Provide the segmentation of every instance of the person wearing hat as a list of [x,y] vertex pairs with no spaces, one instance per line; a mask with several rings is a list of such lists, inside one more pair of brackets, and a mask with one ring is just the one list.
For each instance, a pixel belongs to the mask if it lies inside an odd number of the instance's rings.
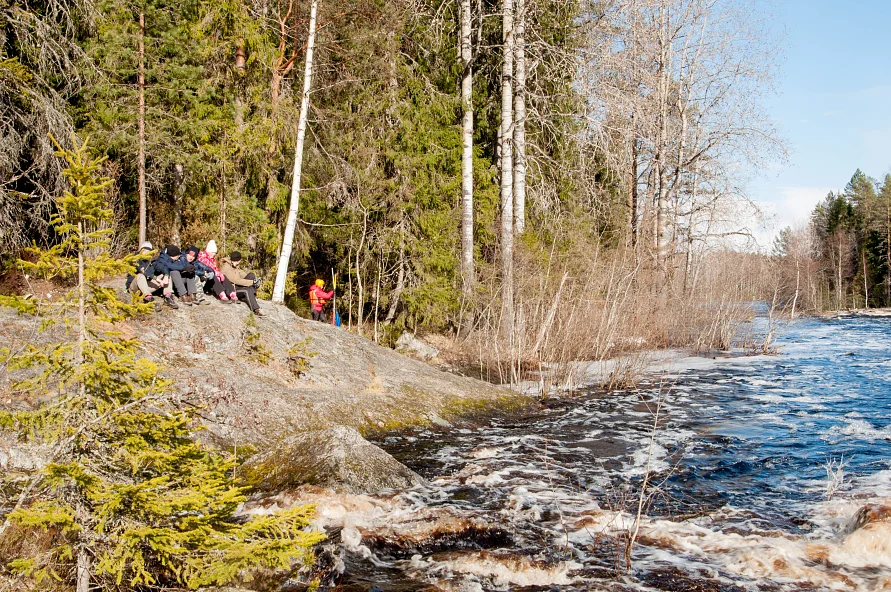
[[156,270],[169,275],[176,294],[184,304],[191,305],[196,303],[194,296],[196,292],[195,270],[193,265],[187,262],[178,246],[171,244],[166,247],[159,256],[155,264]]
[[[192,245],[184,251],[183,256],[186,262],[185,274],[189,274],[194,278],[196,291],[193,296],[193,302],[196,304],[209,304],[210,302],[204,299],[205,288],[211,288],[215,280],[215,274],[214,270],[203,263],[199,260],[200,252],[197,246]],[[194,271],[189,273],[188,269],[189,264],[193,267]]]
[[240,268],[242,257],[241,253],[237,251],[233,251],[228,258],[223,258],[222,263],[221,270],[226,278],[235,286],[235,296],[234,300],[243,299],[248,305],[253,313],[259,316],[265,316],[260,308],[256,298],[256,290],[261,281],[253,272],[246,272]]
[[173,298],[169,277],[158,271],[155,267],[155,262],[152,258],[153,245],[147,241],[140,246],[135,275],[128,275],[126,287],[130,293],[142,295],[144,303],[152,303],[155,296],[163,296],[166,304],[173,308],[179,308]]
[[219,300],[225,303],[237,301],[237,297],[235,293],[235,288],[221,270],[217,258],[217,246],[214,240],[210,240],[205,247],[199,254],[198,261],[205,266],[213,271],[213,282],[211,286],[212,290]]
[[311,315],[313,320],[327,323],[327,318],[323,310],[325,305],[334,295],[334,290],[324,292],[325,281],[322,279],[317,279],[314,284],[310,287],[309,298],[312,310]]

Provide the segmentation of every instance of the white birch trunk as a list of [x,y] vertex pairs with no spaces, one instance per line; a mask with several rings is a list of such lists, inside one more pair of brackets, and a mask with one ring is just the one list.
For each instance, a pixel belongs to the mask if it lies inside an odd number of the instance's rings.
[[472,72],[472,46],[471,42],[472,26],[471,0],[461,0],[461,43],[460,54],[463,71],[461,90],[461,97],[463,110],[462,135],[462,263],[463,288],[466,295],[470,293],[474,282],[474,268],[473,211],[473,148],[474,116],[472,102],[473,77]]
[[865,294],[864,307],[865,309],[869,309],[869,291],[868,287],[867,266],[865,255],[865,250],[861,250],[861,255],[863,267],[864,279],[864,296]]
[[514,50],[513,11],[513,0],[503,0],[503,57],[502,80],[501,139],[501,252],[502,274],[502,308],[501,329],[502,337],[509,345],[512,341],[514,328],[513,282],[513,146],[513,60]]
[[316,26],[318,6],[318,0],[312,0],[311,6],[309,30],[307,45],[303,88],[296,143],[290,206],[288,214],[272,297],[274,303],[283,303],[288,268],[291,255],[299,205],[300,188],[303,152],[306,130],[312,78],[312,68],[313,52],[316,34]]
[[514,104],[514,137],[513,156],[514,160],[513,175],[514,210],[514,232],[518,235],[524,231],[525,225],[526,177],[526,136],[525,132],[526,116],[525,94],[526,88],[525,29],[525,21],[526,17],[525,0],[516,0],[515,13],[515,28],[514,45],[515,67]]
[[83,545],[78,550],[77,557],[76,588],[76,592],[89,592],[90,588],[90,557]]
[[145,25],[144,12],[139,13],[139,35],[138,52],[139,56],[138,79],[138,182],[139,204],[139,239],[140,247],[147,239],[147,214],[145,168],[146,161],[145,150],[145,56],[144,47]]
[[661,10],[659,44],[660,48],[659,107],[659,119],[656,161],[657,167],[657,188],[655,240],[657,265],[661,272],[665,272],[665,261],[667,254],[667,219],[668,215],[667,208],[668,181],[667,176],[667,151],[668,137],[667,123],[668,117],[671,68],[671,40],[669,34],[669,22],[668,7],[663,4]]

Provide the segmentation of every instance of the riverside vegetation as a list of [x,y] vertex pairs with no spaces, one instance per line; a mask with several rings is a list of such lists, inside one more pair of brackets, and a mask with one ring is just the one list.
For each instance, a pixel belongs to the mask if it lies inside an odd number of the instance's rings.
[[47,461],[43,469],[22,477],[14,473],[3,475],[4,491],[10,487],[19,494],[0,527],[4,565],[0,578],[29,577],[37,587],[74,582],[79,592],[101,589],[222,585],[247,577],[256,568],[287,569],[296,561],[309,561],[311,547],[324,537],[319,533],[305,531],[312,508],[298,506],[278,514],[238,523],[232,519],[239,503],[245,501],[245,489],[232,478],[235,460],[195,441],[192,433],[199,427],[197,411],[177,398],[155,364],[139,356],[137,341],[122,337],[115,325],[146,310],[144,305],[120,302],[116,291],[100,285],[103,278],[130,270],[133,258],[118,259],[108,255],[111,211],[104,207],[106,181],[99,182],[93,177],[103,161],[90,158],[85,144],[63,154],[69,166],[64,171],[72,189],[57,200],[58,212],[50,222],[60,241],[49,249],[29,249],[30,261],[21,263],[28,272],[75,280],[71,292],[51,302],[4,295],[0,303],[43,318],[42,330],[60,322],[75,338],[39,347],[24,343],[14,351],[4,350],[2,360],[8,370],[32,369],[31,375],[12,386],[19,393],[32,393],[44,402],[32,411],[0,412],[0,427],[18,434],[18,440],[47,447]]
[[[244,492],[232,478],[233,459],[194,440],[198,413],[181,404],[155,366],[137,357],[138,342],[118,334],[117,324],[142,310],[121,302],[99,277],[126,271],[134,262],[122,255],[147,236],[158,243],[201,243],[215,237],[223,252],[242,249],[266,278],[287,269],[284,303],[305,315],[305,290],[315,277],[339,273],[338,305],[347,330],[389,346],[404,330],[445,334],[465,364],[500,382],[514,384],[531,372],[648,348],[690,346],[703,351],[733,346],[752,311],[745,303],[768,293],[776,260],[737,250],[753,208],[738,188],[740,171],[782,155],[783,145],[759,109],[758,97],[769,90],[773,44],[741,1],[627,0],[576,3],[553,0],[319,0],[147,1],[137,6],[117,0],[0,1],[0,255],[5,274],[3,303],[33,314],[69,312],[74,341],[5,353],[7,370],[29,366],[37,373],[20,387],[36,389],[37,412],[2,413],[3,427],[54,450],[47,468],[17,483],[19,499],[2,528],[45,529],[51,550],[10,566],[15,575],[87,587],[200,586],[242,578],[254,567],[291,567],[319,537],[307,531],[308,508],[241,523],[231,517]],[[394,422],[347,407],[342,422],[384,429],[478,403],[454,395],[466,384],[455,379],[427,398],[402,388],[413,406]],[[239,327],[241,354],[265,365],[276,355],[251,318]],[[36,276],[54,276],[74,292],[50,304],[31,297]],[[297,381],[316,360],[309,341],[290,343],[288,374]],[[365,393],[392,402],[370,363]],[[480,385],[480,399],[501,400],[504,391]],[[312,410],[311,393],[300,392],[300,405]],[[268,279],[261,294],[275,294]]]
[[[73,131],[109,158],[102,164],[112,211],[111,252],[129,252],[144,234],[157,244],[200,244],[214,237],[222,250],[249,253],[247,264],[272,279],[292,208],[296,215],[285,302],[306,315],[305,291],[316,277],[339,274],[338,307],[347,328],[390,346],[403,331],[450,333],[472,364],[509,383],[542,362],[600,358],[627,350],[682,345],[721,348],[749,312],[735,303],[761,296],[765,261],[734,250],[727,238],[745,239],[753,207],[739,190],[741,172],[783,154],[783,145],[760,109],[759,98],[769,92],[775,41],[762,35],[757,15],[735,0],[614,0],[609,2],[425,0],[359,1],[237,0],[230,2],[152,0],[136,6],[117,0],[13,2],[0,4],[0,136],[0,251],[8,267],[23,246],[54,240],[46,221],[66,184],[46,133],[67,141]],[[298,137],[307,144],[294,168]]]
[[858,169],[842,191],[831,192],[815,208],[808,223],[795,229],[788,227],[778,235],[773,252],[777,262],[775,284],[778,299],[788,308],[809,312],[822,312],[830,310],[891,307],[891,175],[886,175],[881,182],[871,178]]

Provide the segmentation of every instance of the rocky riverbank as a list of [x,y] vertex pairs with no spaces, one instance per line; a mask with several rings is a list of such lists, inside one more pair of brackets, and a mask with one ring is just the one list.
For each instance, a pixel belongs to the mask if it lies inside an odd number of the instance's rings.
[[[470,378],[449,374],[342,329],[301,318],[285,307],[264,303],[265,317],[254,317],[244,305],[214,302],[209,305],[165,309],[119,326],[124,336],[138,338],[148,358],[159,361],[172,381],[177,395],[202,404],[206,431],[201,435],[219,447],[239,450],[239,457],[254,452],[261,453],[288,441],[294,454],[317,455],[326,449],[343,462],[357,464],[376,457],[376,467],[387,466],[371,445],[362,446],[360,434],[434,423],[444,425],[456,417],[523,408],[533,400],[509,390]],[[37,331],[39,320],[0,307],[0,346],[14,349],[52,337]],[[39,450],[18,450],[8,443],[0,447],[0,464],[6,467],[23,462],[30,468],[39,465]],[[293,456],[291,465],[307,469],[294,475],[288,485],[305,476],[304,482],[333,486],[335,478],[319,477],[318,470],[337,470],[334,464],[309,466]],[[6,408],[31,408],[39,402],[19,399],[11,388],[12,372],[0,373],[0,405]],[[348,480],[348,491],[369,491],[388,482],[370,477],[364,486],[352,476]],[[292,440],[295,436],[308,434],[301,448]],[[397,466],[390,466],[396,476],[401,473]]]

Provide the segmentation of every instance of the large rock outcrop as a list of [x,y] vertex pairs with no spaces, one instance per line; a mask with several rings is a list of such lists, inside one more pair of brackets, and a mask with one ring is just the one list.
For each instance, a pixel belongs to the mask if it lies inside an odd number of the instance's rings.
[[397,461],[379,447],[365,440],[355,428],[344,426],[335,426],[328,429],[304,433],[289,437],[272,448],[249,458],[239,470],[245,481],[260,491],[279,492],[306,484],[330,488],[343,493],[358,494],[373,494],[386,489],[404,489],[422,482],[421,477]]
[[[184,306],[175,311],[162,306],[159,311],[119,326],[124,335],[139,338],[148,357],[158,360],[180,393],[204,402],[205,437],[222,446],[251,446],[261,450],[296,433],[320,430],[336,425],[351,426],[361,431],[394,429],[407,424],[421,424],[496,407],[521,407],[530,401],[517,393],[477,380],[445,373],[423,362],[408,358],[343,329],[301,318],[287,308],[262,301],[266,316],[254,319],[245,305],[214,302],[206,306]],[[0,306],[0,349],[49,338],[35,331],[40,321]],[[11,392],[9,372],[0,372],[0,407],[29,408],[38,401],[20,400]]]

